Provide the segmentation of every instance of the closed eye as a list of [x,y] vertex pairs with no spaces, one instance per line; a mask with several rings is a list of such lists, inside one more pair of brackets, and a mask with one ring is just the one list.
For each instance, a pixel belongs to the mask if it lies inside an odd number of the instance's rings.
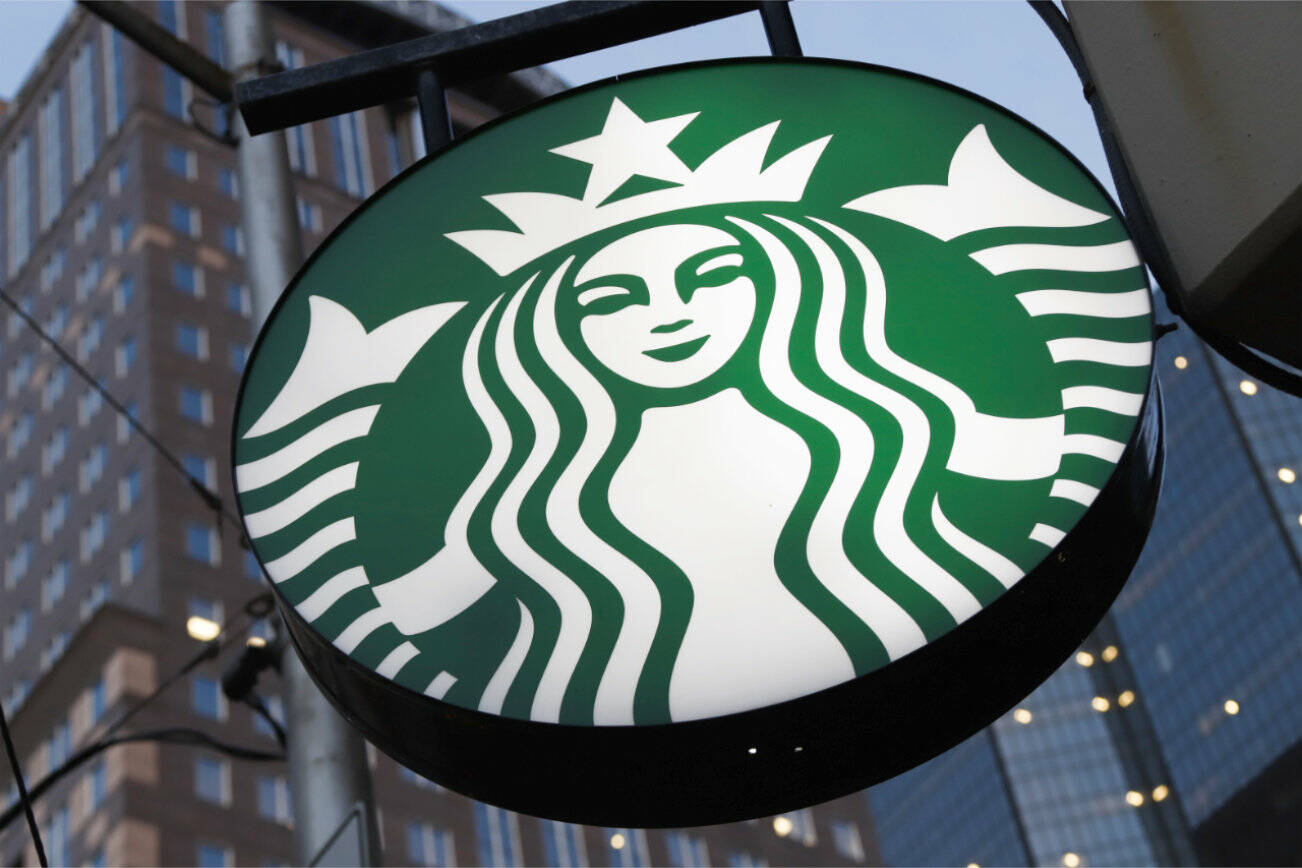
[[737,252],[727,252],[711,258],[700,264],[696,270],[696,275],[700,277],[715,269],[729,266],[738,267],[743,264],[743,259],[741,253]]
[[619,286],[608,286],[596,287],[582,291],[577,296],[576,300],[580,306],[584,306],[603,298],[619,295],[626,295],[630,294],[629,289]]

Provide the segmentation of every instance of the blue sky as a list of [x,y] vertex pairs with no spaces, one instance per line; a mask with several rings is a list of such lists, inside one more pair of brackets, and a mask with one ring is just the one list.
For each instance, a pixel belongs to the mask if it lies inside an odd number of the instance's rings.
[[[1112,189],[1092,116],[1071,66],[1042,22],[1023,0],[796,0],[791,6],[805,54],[865,61],[917,72],[964,87],[1017,112],[1061,142]],[[767,48],[758,14],[752,13],[552,64],[552,70],[574,85],[632,70],[705,58],[766,54]],[[73,4],[65,0],[9,0],[0,4],[0,98],[11,98]],[[546,5],[536,0],[456,0],[446,4],[474,20],[490,19]]]

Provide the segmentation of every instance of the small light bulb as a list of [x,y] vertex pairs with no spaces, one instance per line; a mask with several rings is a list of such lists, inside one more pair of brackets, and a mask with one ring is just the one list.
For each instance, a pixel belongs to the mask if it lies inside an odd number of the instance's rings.
[[1250,380],[1245,379],[1240,382],[1239,387],[1242,393],[1248,396],[1252,396],[1256,394],[1258,390],[1258,387],[1256,383]]
[[1126,794],[1125,798],[1127,803],[1134,807],[1142,806],[1144,802],[1144,795],[1138,791],[1134,790],[1130,790]]
[[757,748],[755,747],[750,747],[747,752],[751,755],[755,755],[757,752]]
[[1028,724],[1033,720],[1033,715],[1030,710],[1023,708],[1019,708],[1014,711],[1013,716],[1014,720],[1020,724]]
[[1076,662],[1081,666],[1087,668],[1092,666],[1094,662],[1094,657],[1091,653],[1082,650],[1077,653],[1075,657]]
[[1297,478],[1297,474],[1292,468],[1286,467],[1281,467],[1277,472],[1278,479],[1287,484],[1291,484],[1295,482]]
[[1152,792],[1152,800],[1155,802],[1160,802],[1166,799],[1169,794],[1169,788],[1164,784],[1156,787]]
[[186,630],[190,637],[199,641],[210,641],[220,636],[221,628],[215,621],[199,616],[190,616],[186,623]]
[[1104,712],[1108,711],[1110,707],[1110,703],[1107,698],[1100,696],[1095,696],[1091,702],[1091,707],[1098,712]]
[[246,645],[249,647],[266,647],[266,640],[258,636],[249,636],[246,641]]
[[624,835],[620,833],[614,833],[610,839],[610,844],[613,849],[618,850],[623,849],[626,844],[626,840]]
[[1240,709],[1239,703],[1236,700],[1230,699],[1225,701],[1224,707],[1225,712],[1229,715],[1235,715],[1239,713]]
[[776,816],[773,821],[773,827],[776,834],[781,837],[785,837],[790,834],[793,829],[793,823],[787,816]]
[[1117,697],[1117,704],[1122,707],[1127,707],[1135,701],[1135,693],[1131,690],[1125,690]]
[[1187,358],[1181,355],[1177,355],[1173,361],[1175,367],[1179,370],[1183,370],[1187,368],[1189,364]]
[[1116,659],[1119,653],[1117,646],[1113,645],[1109,645],[1104,648],[1101,654],[1101,657],[1105,663],[1109,663]]
[[1081,862],[1079,855],[1073,852],[1066,852],[1062,858],[1062,864],[1067,868],[1078,868]]

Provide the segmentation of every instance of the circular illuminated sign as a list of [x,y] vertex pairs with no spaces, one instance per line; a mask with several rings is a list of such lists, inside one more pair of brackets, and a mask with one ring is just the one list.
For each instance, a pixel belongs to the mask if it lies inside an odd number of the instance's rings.
[[407,171],[361,207],[304,266],[261,332],[242,385],[233,440],[239,502],[249,539],[276,589],[296,644],[322,688],[375,743],[415,769],[472,796],[535,814],[609,825],[692,825],[776,812],[858,789],[928,758],[992,721],[1054,670],[1100,618],[1133,564],[1151,517],[1161,445],[1150,381],[1152,311],[1144,271],[1112,202],[1064,150],[1009,112],[946,85],[880,68],[822,61],[754,60],[671,68],[572,91],[487,127]]

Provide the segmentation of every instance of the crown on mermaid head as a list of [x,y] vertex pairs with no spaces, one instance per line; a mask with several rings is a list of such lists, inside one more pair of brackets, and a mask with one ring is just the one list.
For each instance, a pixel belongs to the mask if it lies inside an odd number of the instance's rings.
[[[552,149],[555,154],[586,162],[593,166],[583,198],[543,192],[513,192],[486,195],[482,198],[506,216],[519,230],[468,230],[449,233],[445,236],[475,255],[501,276],[562,245],[604,229],[647,216],[703,205],[758,201],[793,202],[801,198],[809,178],[831,136],[825,136],[793,150],[764,169],[764,160],[780,121],[773,121],[726,143],[691,171],[667,146],[699,113],[646,122],[615,98],[601,134]],[[672,182],[677,185],[604,203],[608,196],[635,174]]]

